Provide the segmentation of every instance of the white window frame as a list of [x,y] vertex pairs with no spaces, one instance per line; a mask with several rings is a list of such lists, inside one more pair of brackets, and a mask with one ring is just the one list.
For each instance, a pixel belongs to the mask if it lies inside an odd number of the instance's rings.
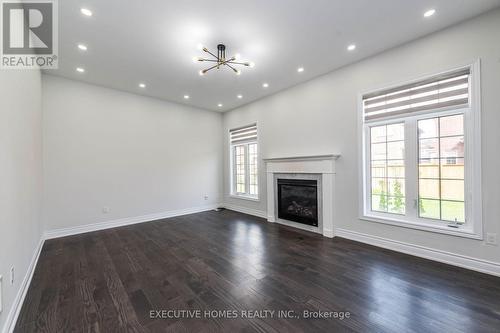
[[[359,153],[360,187],[359,216],[362,220],[427,231],[475,239],[483,240],[482,202],[481,193],[481,125],[480,72],[480,61],[478,60],[470,64],[435,74],[425,76],[418,79],[392,85],[388,87],[358,94]],[[418,200],[418,153],[417,120],[455,114],[464,114],[465,162],[465,190],[464,194],[466,223],[456,228],[449,227],[447,222],[418,217],[418,209],[415,205],[415,200]],[[469,68],[470,72],[469,88],[470,104],[468,108],[458,108],[454,107],[417,113],[413,116],[407,117],[396,117],[365,123],[363,108],[363,96],[375,92],[416,82],[448,72],[459,70]],[[405,215],[371,211],[371,202],[370,127],[387,124],[404,122],[405,124]]]
[[[259,202],[260,200],[261,187],[260,174],[260,149],[258,141],[259,135],[259,130],[257,124],[257,139],[248,142],[232,144],[229,142],[230,170],[230,197],[247,200]],[[236,190],[236,178],[235,155],[235,146],[245,146],[245,162],[246,160],[245,169],[245,173],[246,193],[238,193]],[[249,152],[248,145],[255,144],[257,145],[257,189],[258,195],[252,195],[249,193],[250,189],[250,165]]]

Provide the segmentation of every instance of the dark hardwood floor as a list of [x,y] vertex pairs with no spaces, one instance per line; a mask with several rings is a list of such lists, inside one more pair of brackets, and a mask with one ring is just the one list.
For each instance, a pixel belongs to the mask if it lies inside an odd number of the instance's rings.
[[[16,326],[15,332],[342,332],[500,332],[500,279],[486,275],[370,246],[340,238],[331,239],[266,222],[261,219],[226,210],[221,212],[207,212],[46,241]],[[304,318],[304,311],[330,311],[330,315],[350,314],[349,318]],[[182,318],[182,313],[166,310],[194,310],[183,316],[201,315],[200,319]],[[262,311],[294,310],[292,318],[283,318],[283,313]],[[206,316],[205,310],[221,312],[210,312],[211,317]],[[219,318],[223,315],[237,318]]]

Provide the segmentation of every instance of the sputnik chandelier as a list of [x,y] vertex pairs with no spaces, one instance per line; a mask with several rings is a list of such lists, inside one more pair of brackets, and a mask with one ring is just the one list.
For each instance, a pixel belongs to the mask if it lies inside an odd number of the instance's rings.
[[198,71],[200,75],[205,75],[209,71],[213,69],[219,69],[224,66],[226,66],[233,70],[237,75],[241,75],[241,71],[234,66],[240,66],[254,67],[254,64],[251,62],[238,62],[239,58],[239,55],[232,56],[231,58],[226,58],[226,46],[223,44],[218,44],[217,47],[217,55],[216,55],[209,51],[206,47],[202,47],[202,50],[212,56],[210,59],[198,57],[193,60],[201,62],[207,62],[214,63],[214,65],[206,69]]

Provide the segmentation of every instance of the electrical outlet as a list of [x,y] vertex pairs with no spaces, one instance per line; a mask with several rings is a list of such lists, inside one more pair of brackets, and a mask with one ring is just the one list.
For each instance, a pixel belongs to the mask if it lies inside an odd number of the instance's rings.
[[497,234],[495,233],[487,233],[486,238],[486,243],[492,245],[497,245]]
[[205,201],[208,200],[209,196],[208,198],[208,195],[205,195],[204,198]]
[[109,213],[110,211],[110,207],[106,206],[102,208],[102,213],[105,214]]
[[13,285],[15,280],[14,281],[15,275],[14,277],[15,270],[14,272],[14,267],[11,267],[10,272],[10,284]]

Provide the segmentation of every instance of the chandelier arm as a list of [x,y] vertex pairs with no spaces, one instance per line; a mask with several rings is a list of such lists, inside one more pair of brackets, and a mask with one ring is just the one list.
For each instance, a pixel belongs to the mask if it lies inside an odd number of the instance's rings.
[[204,62],[219,62],[217,60],[209,59],[201,59],[197,61]]
[[202,71],[205,73],[217,67],[218,65],[219,67],[218,63],[217,65],[215,65],[204,70]]
[[205,73],[215,68],[218,68],[223,65],[226,65],[230,67],[236,72],[236,71],[232,66],[228,65],[228,63],[230,60],[230,59],[223,62],[221,62],[217,61],[217,64],[211,67],[204,70],[202,71]]
[[220,65],[226,65],[235,59],[233,58],[229,58],[231,59],[228,59],[224,61],[220,62]]
[[239,71],[233,67],[234,66],[229,65],[229,63],[227,63],[225,64],[233,70],[233,71],[237,73]]
[[219,57],[215,55],[207,49],[203,50],[208,53],[214,57],[214,58],[218,60],[219,58]]
[[238,62],[230,61],[227,63],[241,65],[248,66],[248,63],[244,63]]

